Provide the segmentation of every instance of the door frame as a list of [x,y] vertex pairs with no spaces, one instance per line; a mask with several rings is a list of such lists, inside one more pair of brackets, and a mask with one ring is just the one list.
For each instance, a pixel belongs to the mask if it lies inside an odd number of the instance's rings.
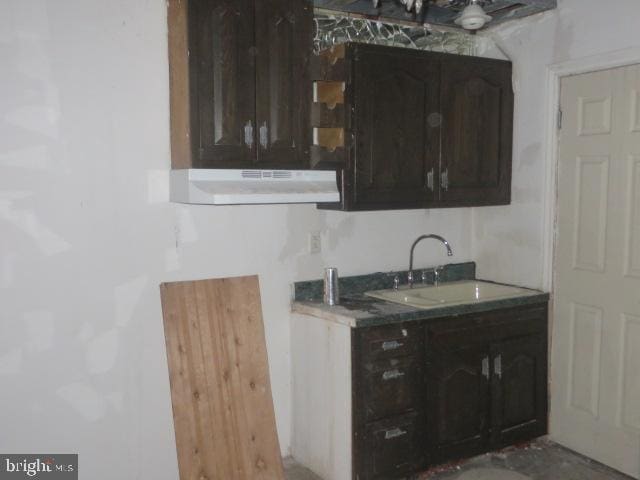
[[551,292],[550,319],[553,323],[553,302],[555,283],[554,269],[555,263],[555,247],[557,216],[557,182],[559,155],[559,143],[558,114],[560,110],[561,80],[565,77],[587,73],[640,64],[640,48],[634,47],[580,58],[547,66],[546,88],[547,96],[545,110],[545,133],[544,195],[543,248],[543,287],[545,291]]
[[[640,48],[633,47],[625,49],[580,58],[547,66],[546,81],[545,120],[544,195],[543,218],[543,288],[551,294],[549,305],[549,342],[548,346],[549,356],[549,388],[548,397],[552,394],[551,387],[553,383],[551,368],[552,337],[555,309],[555,294],[556,280],[554,271],[555,261],[557,230],[558,197],[557,184],[559,168],[560,138],[558,127],[558,115],[561,105],[561,80],[566,77],[640,64]],[[553,412],[550,408],[548,420],[550,426],[553,419]]]

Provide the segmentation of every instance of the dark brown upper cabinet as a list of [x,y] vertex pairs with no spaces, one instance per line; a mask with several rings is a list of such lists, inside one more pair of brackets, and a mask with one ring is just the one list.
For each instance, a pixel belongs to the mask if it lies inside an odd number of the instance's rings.
[[312,93],[309,68],[312,46],[313,11],[309,2],[297,0],[256,0],[256,39],[258,48],[257,59],[257,130],[259,134],[258,164],[262,165],[309,167],[309,148],[311,141],[311,132],[309,116],[312,99]]
[[513,118],[512,70],[511,63],[474,57],[447,56],[442,63],[441,99],[443,116],[441,154],[441,200],[444,204],[460,206],[465,205],[474,206],[508,204],[510,200]]
[[347,201],[356,206],[363,205],[374,208],[420,208],[427,202],[432,203],[435,199],[433,184],[438,157],[440,128],[437,122],[430,122],[430,117],[439,111],[439,90],[440,62],[424,61],[420,54],[411,50],[385,49],[381,51],[366,49],[358,54],[355,64],[353,102],[356,114],[353,131],[355,143],[354,159],[355,167],[349,174],[348,181],[352,188],[344,193],[351,196]]
[[[347,211],[497,205],[510,203],[513,112],[512,68],[510,62],[481,58],[373,45],[348,44],[314,57],[313,78],[316,82],[316,96],[313,108],[312,124],[316,131],[311,163],[316,167],[334,166],[340,170],[341,204],[320,204],[320,208],[347,210]],[[330,85],[339,85],[344,93],[338,100],[324,93],[338,90]],[[336,134],[342,132],[343,143],[333,141],[340,136]]]
[[174,169],[193,168],[308,168],[311,137],[309,117],[311,101],[309,62],[312,46],[313,11],[310,1],[268,0],[170,0],[168,8],[171,97],[172,165]]

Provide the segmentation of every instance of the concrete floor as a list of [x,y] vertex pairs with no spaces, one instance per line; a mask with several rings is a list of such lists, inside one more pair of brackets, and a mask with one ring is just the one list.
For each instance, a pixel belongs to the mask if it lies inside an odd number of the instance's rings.
[[297,464],[290,458],[286,458],[284,461],[285,472],[285,476],[287,480],[322,480],[322,479],[309,470]]
[[[413,480],[630,480],[631,478],[546,440],[541,440],[519,448],[512,448],[484,455],[456,464],[440,467],[416,476]],[[285,462],[287,480],[333,480],[331,479],[322,479],[289,460]]]

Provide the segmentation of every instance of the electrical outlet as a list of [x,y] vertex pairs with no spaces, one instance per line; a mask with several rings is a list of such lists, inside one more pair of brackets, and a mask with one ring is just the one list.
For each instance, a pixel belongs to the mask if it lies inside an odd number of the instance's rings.
[[321,253],[322,249],[321,235],[320,232],[313,232],[309,234],[309,254],[316,254]]

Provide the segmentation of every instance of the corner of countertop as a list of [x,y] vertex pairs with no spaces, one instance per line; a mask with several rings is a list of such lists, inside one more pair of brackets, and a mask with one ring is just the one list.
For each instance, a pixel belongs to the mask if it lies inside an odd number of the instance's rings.
[[309,301],[293,301],[291,305],[291,312],[294,313],[315,317],[330,321],[353,328],[357,327],[357,320],[352,312],[338,305],[334,306],[329,306],[322,303]]

